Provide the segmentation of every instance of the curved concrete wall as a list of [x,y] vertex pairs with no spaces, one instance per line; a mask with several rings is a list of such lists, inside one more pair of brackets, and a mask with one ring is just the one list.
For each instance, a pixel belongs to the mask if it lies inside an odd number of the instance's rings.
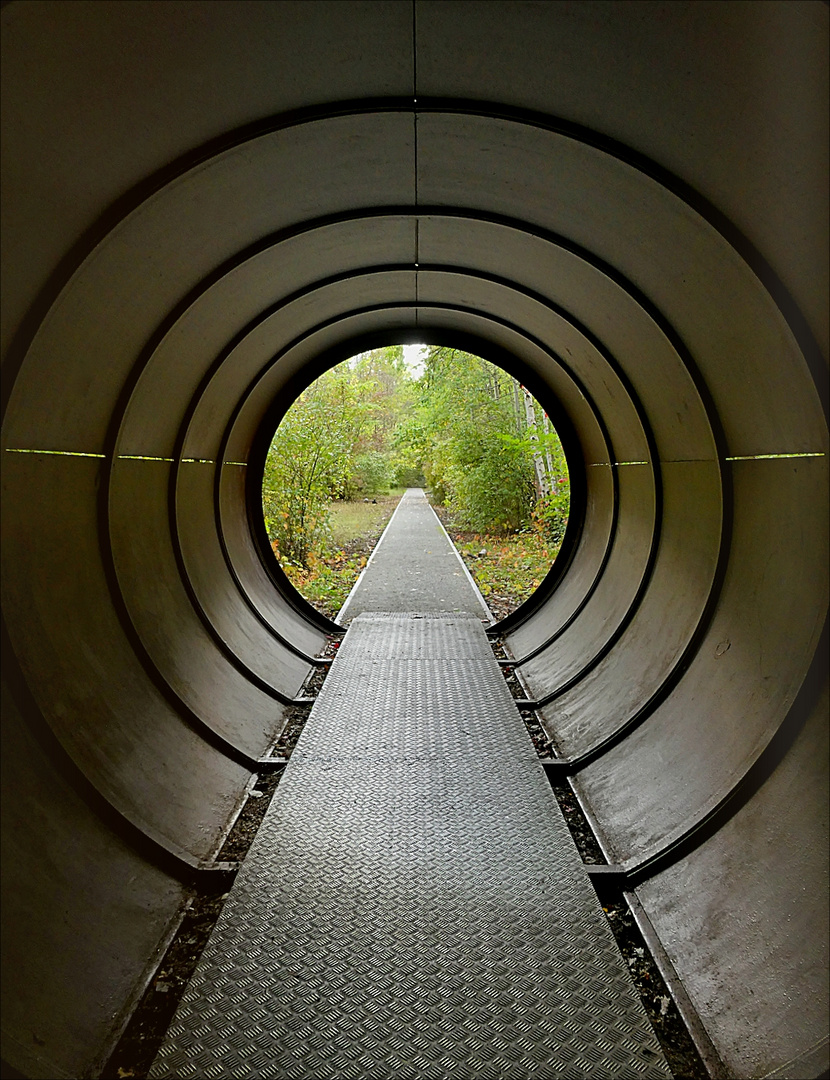
[[826,1052],[826,679],[818,652],[827,609],[826,5],[815,3],[379,3],[11,3],[4,6],[4,600],[8,701],[3,723],[9,1002],[4,1011],[4,1058],[28,1076],[93,1075],[106,1057],[172,927],[188,881],[210,864],[323,639],[323,628],[279,593],[247,523],[245,469],[264,419],[321,360],[374,335],[464,338],[554,399],[571,424],[585,477],[585,525],[564,576],[504,628],[609,855],[621,867],[730,1075],[817,1075]]

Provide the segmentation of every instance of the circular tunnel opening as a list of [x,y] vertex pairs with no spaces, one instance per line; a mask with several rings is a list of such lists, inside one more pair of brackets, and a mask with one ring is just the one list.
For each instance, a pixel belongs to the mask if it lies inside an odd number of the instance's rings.
[[566,451],[550,412],[524,384],[503,366],[456,345],[438,342],[376,345],[337,360],[291,396],[284,395],[263,426],[262,448],[259,529],[267,544],[265,553],[282,591],[327,620],[336,620],[406,489],[422,487],[497,621],[513,615],[547,581],[566,540],[571,512],[571,477]]

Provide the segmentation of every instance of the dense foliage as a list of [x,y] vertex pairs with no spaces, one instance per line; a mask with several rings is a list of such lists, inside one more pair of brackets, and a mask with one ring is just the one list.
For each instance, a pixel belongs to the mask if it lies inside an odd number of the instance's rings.
[[403,361],[401,345],[368,353],[330,369],[303,392],[284,415],[268,451],[263,480],[263,510],[269,537],[281,560],[306,567],[311,553],[326,551],[330,538],[329,522],[330,505],[334,498],[353,498],[387,490],[394,479],[392,459],[386,449],[406,403],[410,380]]
[[329,519],[331,500],[365,498],[389,490],[390,485],[429,486],[435,502],[446,505],[457,527],[487,534],[508,534],[533,526],[553,542],[560,543],[567,518],[569,498],[567,468],[559,439],[539,405],[512,377],[482,359],[454,349],[433,346],[426,350],[422,373],[414,375],[405,364],[401,345],[365,353],[330,370],[300,395],[281,422],[268,453],[263,486],[263,508],[270,539],[281,560],[306,568],[312,555],[326,552],[330,542]]
[[454,521],[463,529],[500,534],[517,531],[531,523],[536,512],[538,522],[558,532],[567,483],[567,470],[561,443],[538,405],[516,380],[500,369],[478,357],[457,350],[440,347],[429,349],[419,384],[418,406],[406,429],[397,433],[401,442],[408,440],[437,502],[446,503]]

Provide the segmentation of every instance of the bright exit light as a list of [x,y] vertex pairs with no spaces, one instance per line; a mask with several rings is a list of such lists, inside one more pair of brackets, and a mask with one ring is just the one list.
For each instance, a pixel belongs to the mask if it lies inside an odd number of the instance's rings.
[[420,378],[424,370],[424,357],[428,346],[421,344],[403,344],[403,356],[404,362],[414,378]]

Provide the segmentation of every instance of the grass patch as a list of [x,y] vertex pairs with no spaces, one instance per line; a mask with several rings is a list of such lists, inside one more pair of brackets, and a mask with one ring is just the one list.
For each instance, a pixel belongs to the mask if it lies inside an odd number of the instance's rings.
[[[331,507],[332,546],[325,555],[310,556],[308,570],[283,562],[283,568],[292,583],[305,599],[329,618],[335,618],[365,565],[405,489],[399,488],[386,495],[373,496],[375,500],[337,501]],[[492,612],[499,619],[506,617],[530,596],[546,575],[559,549],[559,544],[549,541],[541,531],[532,529],[505,536],[466,532],[455,528],[444,507],[434,507],[465,562]]]
[[332,543],[329,551],[324,554],[310,556],[308,570],[282,561],[283,569],[291,582],[304,598],[327,617],[335,619],[396,507],[404,489],[393,489],[389,495],[377,495],[368,500],[337,501],[332,504],[330,518]]
[[434,507],[471,573],[486,602],[497,619],[504,618],[529,598],[547,574],[559,550],[560,542],[552,542],[539,529],[529,529],[506,536],[467,532],[457,529],[444,507]]
[[339,547],[373,534],[378,530],[382,531],[389,519],[404,489],[398,489],[388,496],[382,495],[375,496],[377,503],[358,501],[349,502],[337,501],[332,504],[330,519],[334,545]]

